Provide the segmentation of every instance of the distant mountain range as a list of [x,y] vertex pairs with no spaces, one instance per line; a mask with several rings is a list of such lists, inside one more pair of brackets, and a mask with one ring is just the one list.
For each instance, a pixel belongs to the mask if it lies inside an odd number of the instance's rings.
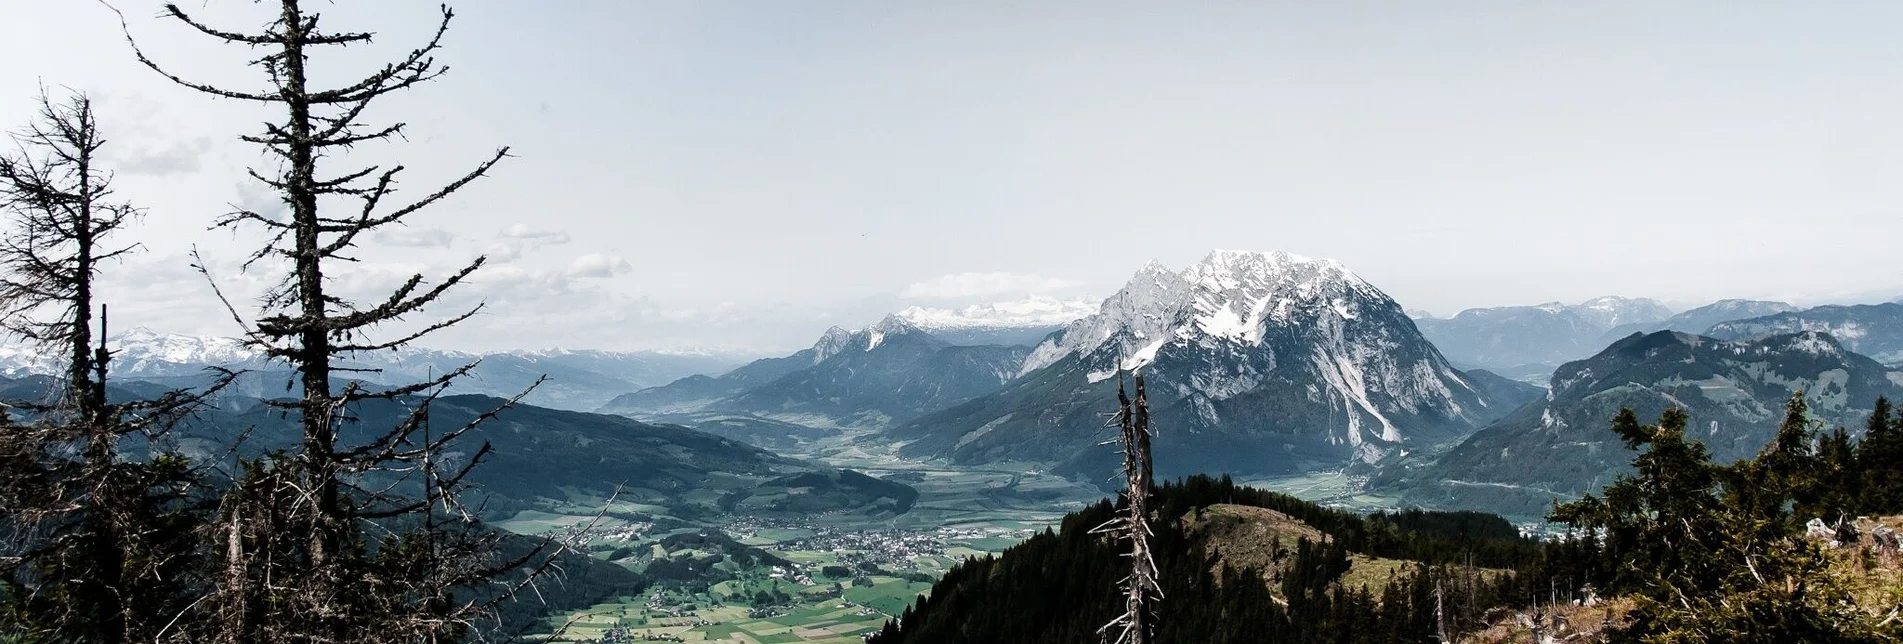
[[[449,459],[465,458],[485,442],[495,450],[470,476],[493,515],[506,516],[538,499],[566,500],[577,492],[605,498],[618,492],[621,501],[664,506],[677,518],[715,515],[730,511],[807,513],[834,510],[894,514],[906,512],[917,493],[911,487],[776,454],[738,441],[679,426],[644,423],[618,416],[568,411],[518,404],[467,431]],[[232,456],[253,456],[295,444],[301,437],[295,419],[265,404],[209,410],[164,438],[198,462],[228,462]],[[440,398],[431,407],[430,423],[445,430],[462,427],[505,401],[492,396],[456,395]],[[408,411],[403,401],[370,400],[355,408],[359,422],[346,424],[340,438],[347,444],[393,427]],[[810,488],[793,499],[787,488]]]
[[[522,351],[479,354],[421,349],[361,357],[345,364],[368,383],[409,383],[480,359],[475,371],[452,391],[446,410],[470,409],[512,395],[546,373],[551,378],[487,438],[524,452],[498,469],[497,494],[515,499],[620,476],[657,491],[747,480],[721,489],[734,504],[774,500],[771,482],[789,476],[821,476],[843,487],[833,509],[877,505],[896,512],[904,494],[812,464],[775,456],[845,432],[908,457],[972,466],[1042,469],[1093,480],[1115,466],[1103,415],[1114,409],[1116,388],[1132,371],[1145,374],[1157,430],[1157,468],[1163,477],[1202,472],[1276,474],[1347,467],[1409,503],[1537,515],[1551,499],[1597,489],[1630,460],[1604,425],[1622,405],[1653,417],[1669,403],[1687,406],[1720,456],[1742,456],[1762,443],[1791,389],[1806,387],[1823,419],[1855,426],[1876,395],[1898,396],[1902,377],[1881,362],[1903,362],[1903,303],[1798,309],[1783,302],[1727,300],[1676,313],[1654,300],[1604,297],[1577,304],[1470,309],[1445,320],[1409,313],[1387,295],[1335,261],[1281,253],[1218,251],[1179,271],[1152,262],[1080,319],[1073,303],[1051,300],[950,309],[909,308],[861,329],[830,328],[808,349],[738,365],[729,357],[648,352]],[[289,373],[233,339],[167,335],[139,329],[112,338],[116,398],[138,397],[206,380],[207,365],[249,370],[214,416],[219,427],[257,424],[267,445],[274,427],[254,401],[288,394]],[[0,346],[0,395],[44,397],[51,383],[24,375],[50,371],[34,351]],[[569,468],[546,477],[522,474],[539,468]]]
[[1667,319],[1650,322],[1624,324],[1613,327],[1601,336],[1599,343],[1601,347],[1635,333],[1650,333],[1667,330],[1696,334],[1705,334],[1713,325],[1723,322],[1771,315],[1799,310],[1794,306],[1785,302],[1733,299],[1726,299],[1679,313]]
[[[739,362],[734,356],[585,350],[510,351],[483,354],[419,349],[356,355],[340,365],[359,370],[340,374],[384,386],[420,381],[480,360],[476,368],[453,386],[450,393],[470,393],[506,397],[516,395],[545,374],[548,378],[525,401],[555,408],[593,410],[623,392],[672,381],[696,373],[719,373]],[[257,397],[283,396],[290,378],[286,367],[266,361],[260,352],[245,346],[237,338],[184,336],[133,328],[108,340],[108,347],[113,351],[112,374],[117,379],[143,381],[172,386],[191,386],[207,380],[207,366],[254,371],[234,391]],[[0,375],[16,377],[57,371],[44,352],[20,345],[0,346]]]
[[1071,322],[1095,312],[1095,303],[1075,300],[1061,300],[1043,297],[1032,297],[1019,301],[983,303],[956,309],[933,308],[913,306],[900,311],[896,315],[911,324],[950,344],[969,345],[1017,345],[1034,346],[1051,333]]
[[1037,346],[1017,369],[1017,378],[997,391],[899,425],[873,440],[905,441],[902,454],[968,463],[1053,462],[1061,472],[1097,476],[1115,459],[1104,446],[1104,413],[1113,409],[1120,373],[1140,369],[1147,379],[1158,431],[1157,468],[1166,475],[1203,471],[1274,472],[1354,460],[1375,461],[1413,445],[1453,439],[1511,410],[1510,404],[1450,366],[1393,300],[1336,262],[1280,253],[1217,251],[1182,272],[1148,264],[1091,316],[1073,323]]
[[1887,364],[1903,363],[1903,303],[1884,303],[1875,305],[1821,306],[1800,311],[1794,310],[1718,323],[1709,327],[1708,334],[1722,339],[1745,338],[1774,334],[1813,331],[1829,333],[1850,350],[1869,356]]
[[1539,305],[1467,309],[1450,318],[1416,318],[1418,329],[1453,363],[1467,367],[1482,367],[1517,377],[1537,378],[1566,361],[1588,356],[1605,346],[1605,334],[1615,327],[1660,322],[1672,316],[1674,312],[1656,300],[1608,296],[1573,305],[1554,302]]
[[717,377],[696,376],[619,396],[601,408],[601,412],[653,418],[694,418],[688,415],[710,411],[728,423],[739,422],[734,413],[822,428],[881,428],[962,402],[996,389],[1015,376],[1030,347],[1018,345],[958,345],[945,341],[895,314],[861,330],[829,329],[814,346],[784,357],[759,360]]
[[1860,428],[1877,396],[1903,399],[1903,375],[1848,349],[1831,335],[1813,331],[1733,341],[1668,331],[1624,338],[1589,359],[1567,363],[1554,375],[1549,395],[1474,433],[1439,458],[1387,464],[1373,479],[1375,489],[1399,494],[1409,504],[1486,510],[1523,516],[1541,516],[1555,497],[1565,499],[1596,490],[1627,469],[1633,455],[1608,428],[1618,410],[1629,407],[1648,423],[1670,406],[1686,407],[1692,422],[1690,437],[1705,443],[1719,461],[1728,461],[1754,454],[1773,434],[1783,415],[1782,406],[1796,388],[1805,390],[1815,416],[1829,424]]

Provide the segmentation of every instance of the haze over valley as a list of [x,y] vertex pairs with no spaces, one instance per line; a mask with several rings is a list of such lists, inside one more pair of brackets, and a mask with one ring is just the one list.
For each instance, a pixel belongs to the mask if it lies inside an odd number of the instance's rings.
[[1,2],[0,251],[0,642],[726,642],[736,644],[1507,642],[1903,642],[1903,386],[1903,151],[1900,8],[1682,4],[1422,5],[573,2]]

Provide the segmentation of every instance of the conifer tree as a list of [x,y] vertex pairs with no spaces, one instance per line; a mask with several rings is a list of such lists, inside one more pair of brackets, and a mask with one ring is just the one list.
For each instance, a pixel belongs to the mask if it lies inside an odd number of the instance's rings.
[[1851,439],[1847,430],[1840,425],[1820,441],[1817,451],[1815,481],[1817,488],[1810,496],[1816,500],[1808,505],[1799,505],[1796,510],[1800,517],[1819,517],[1832,522],[1862,515],[1862,494],[1864,477],[1860,467],[1857,442]]
[[106,349],[104,305],[95,319],[95,283],[101,264],[132,251],[110,239],[139,213],[133,206],[112,199],[112,176],[101,160],[105,145],[90,98],[79,92],[59,101],[42,91],[37,120],[13,136],[16,148],[0,157],[0,209],[11,221],[0,241],[0,322],[7,331],[55,357],[62,370],[48,401],[7,401],[25,414],[0,421],[0,508],[10,565],[0,577],[0,599],[6,619],[27,638],[60,641],[124,641],[156,639],[186,604],[195,549],[191,529],[199,514],[192,503],[196,479],[182,457],[162,452],[137,462],[121,458],[121,438],[134,433],[146,433],[147,443],[200,401],[203,393],[174,392],[154,399],[111,403],[105,394],[110,354]]
[[1754,531],[1757,538],[1767,540],[1794,531],[1803,522],[1785,508],[1792,502],[1803,508],[1815,508],[1819,497],[1818,464],[1813,447],[1814,433],[1804,392],[1799,390],[1787,401],[1785,418],[1773,438],[1754,459],[1739,462],[1724,470],[1726,503],[1738,520]]
[[1903,434],[1903,428],[1893,413],[1892,402],[1880,397],[1876,402],[1858,450],[1858,466],[1863,476],[1861,508],[1863,514],[1886,515],[1903,512]]
[[[270,240],[245,266],[280,266],[284,278],[264,295],[254,320],[240,318],[247,343],[296,369],[295,399],[269,402],[300,419],[303,441],[293,449],[247,463],[224,499],[214,531],[222,562],[215,592],[204,608],[215,616],[199,639],[222,642],[445,641],[462,637],[486,609],[472,590],[540,553],[499,562],[494,535],[459,500],[466,475],[489,454],[489,445],[460,446],[454,460],[446,452],[470,427],[494,415],[487,413],[468,425],[432,433],[428,425],[429,402],[474,364],[422,381],[375,391],[339,378],[349,374],[338,362],[358,353],[395,350],[474,315],[481,305],[418,326],[408,321],[484,265],[482,256],[435,279],[415,274],[366,302],[347,300],[331,283],[335,268],[356,258],[356,247],[373,231],[399,225],[489,172],[509,151],[501,147],[458,178],[403,203],[395,195],[404,166],[348,166],[336,169],[356,146],[388,140],[405,133],[405,123],[366,124],[367,108],[380,99],[438,78],[446,71],[435,59],[454,13],[445,5],[429,40],[356,80],[322,88],[312,78],[312,59],[346,46],[368,44],[374,33],[321,29],[320,16],[298,0],[277,0],[270,23],[254,33],[227,30],[201,22],[176,4],[165,4],[163,15],[216,41],[263,52],[251,63],[263,73],[262,88],[228,88],[187,80],[151,60],[133,44],[138,61],[174,82],[211,97],[251,102],[282,111],[258,133],[240,138],[263,148],[277,164],[250,172],[288,207],[283,215],[239,209],[217,221],[219,226],[261,229]],[[393,427],[364,427],[354,419],[356,405],[373,399],[400,400],[412,410]],[[371,331],[406,324],[412,328],[379,340]]]
[[1644,449],[1634,460],[1636,476],[1622,477],[1605,489],[1603,498],[1590,497],[1558,506],[1549,518],[1590,531],[1605,531],[1604,547],[1618,569],[1614,591],[1628,594],[1637,601],[1628,625],[1618,632],[1623,640],[1649,642],[1732,641],[1809,641],[1864,642],[1888,641],[1899,633],[1896,625],[1858,609],[1840,581],[1827,574],[1828,559],[1819,546],[1803,538],[1789,509],[1795,498],[1815,488],[1816,459],[1810,448],[1810,421],[1801,391],[1787,403],[1786,420],[1758,457],[1725,467],[1711,463],[1702,445],[1685,439],[1686,416],[1682,409],[1667,410],[1656,426],[1639,426],[1629,409],[1620,413],[1613,426],[1632,450]]

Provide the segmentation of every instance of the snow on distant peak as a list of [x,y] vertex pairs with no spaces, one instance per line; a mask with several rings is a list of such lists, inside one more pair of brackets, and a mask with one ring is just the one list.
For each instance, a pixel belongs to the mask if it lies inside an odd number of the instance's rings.
[[1096,314],[1069,324],[1060,336],[1049,339],[1035,348],[1020,370],[1020,375],[1047,366],[1073,354],[1089,354],[1114,341],[1123,368],[1140,368],[1153,360],[1158,350],[1170,341],[1202,335],[1247,345],[1260,343],[1265,325],[1287,322],[1297,307],[1325,306],[1345,320],[1358,316],[1358,302],[1369,296],[1386,297],[1335,260],[1310,258],[1290,253],[1216,250],[1180,272],[1173,272],[1155,262],[1144,265],[1122,289],[1103,302]]
[[827,329],[812,348],[814,365],[850,349],[869,351],[877,347],[892,337],[922,332],[920,328],[898,314],[892,314],[871,325],[858,330],[849,330],[836,326]]
[[898,315],[918,327],[930,330],[963,330],[970,329],[1048,327],[1070,323],[1096,312],[1098,304],[1085,300],[1063,300],[1042,296],[1034,296],[1021,300],[975,304],[956,309],[919,307],[913,306],[900,311]]
[[1125,286],[1100,304],[1095,314],[1075,321],[1065,327],[1061,336],[1046,340],[1035,347],[1020,370],[1020,375],[1054,363],[1073,353],[1088,353],[1115,339],[1121,344],[1124,356],[1137,353],[1140,347],[1170,336],[1192,288],[1181,274],[1171,271],[1152,261],[1139,270]]
[[261,357],[259,352],[247,346],[239,338],[210,336],[191,336],[163,333],[145,327],[136,327],[108,339],[107,346],[117,354],[115,359],[123,361],[140,360],[154,360],[176,364],[229,365],[248,361]]
[[812,348],[815,355],[812,361],[816,364],[842,352],[852,339],[852,332],[838,326],[832,326],[825,331],[819,340]]
[[1643,323],[1664,320],[1675,312],[1656,300],[1645,298],[1630,298],[1618,296],[1601,296],[1582,303],[1577,307],[1605,327],[1612,327],[1630,323]]
[[1817,331],[1805,331],[1792,337],[1788,345],[1791,349],[1801,351],[1813,355],[1821,355],[1832,356],[1841,355],[1842,349],[1831,335]]
[[880,321],[864,330],[867,340],[865,350],[870,351],[878,346],[889,336],[895,336],[919,331],[919,329],[904,318],[896,314],[886,316]]

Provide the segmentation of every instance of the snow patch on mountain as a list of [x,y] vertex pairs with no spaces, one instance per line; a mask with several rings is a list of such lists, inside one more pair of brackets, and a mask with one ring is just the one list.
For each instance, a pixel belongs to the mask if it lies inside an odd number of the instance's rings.
[[1020,300],[978,303],[956,308],[941,308],[914,306],[901,310],[897,315],[916,326],[930,331],[1000,328],[1044,327],[1064,325],[1094,313],[1098,307],[1094,300],[1064,300],[1043,296],[1033,296]]
[[838,326],[832,326],[826,330],[812,348],[813,352],[812,364],[818,364],[842,352],[851,340],[853,336],[852,332]]
[[1073,322],[1064,328],[1058,337],[1045,340],[1036,347],[1020,369],[1021,375],[1055,363],[1070,355],[1081,352],[1088,353],[1114,340],[1120,343],[1120,355],[1131,357],[1158,338],[1169,338],[1191,288],[1187,278],[1152,260],[1142,268],[1124,288],[1103,302],[1096,314]]
[[1397,359],[1399,347],[1428,346],[1405,321],[1405,314],[1389,297],[1334,260],[1309,258],[1284,252],[1262,253],[1218,250],[1179,272],[1151,261],[1118,292],[1103,302],[1096,314],[1074,322],[1036,346],[1019,371],[1021,377],[1075,358],[1085,367],[1070,374],[1094,385],[1121,372],[1151,368],[1167,352],[1175,371],[1166,383],[1200,420],[1214,424],[1220,416],[1215,403],[1257,390],[1279,366],[1289,370],[1281,379],[1308,372],[1325,386],[1308,391],[1310,399],[1331,409],[1330,444],[1346,446],[1365,457],[1376,457],[1406,438],[1397,417],[1469,418],[1463,400],[1485,407],[1474,386],[1431,350]]

